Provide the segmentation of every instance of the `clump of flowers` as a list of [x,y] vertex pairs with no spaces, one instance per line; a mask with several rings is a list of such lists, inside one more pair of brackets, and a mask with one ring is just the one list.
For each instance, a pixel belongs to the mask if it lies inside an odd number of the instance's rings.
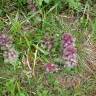
[[45,65],[45,69],[47,73],[51,73],[59,71],[58,70],[58,66],[55,64],[54,64],[49,63]]
[[71,67],[77,66],[77,50],[75,46],[75,38],[73,38],[73,36],[69,33],[64,33],[62,39],[62,43],[63,51],[62,55],[64,56],[62,56],[65,61],[65,66],[69,67],[73,68]]
[[9,35],[4,34],[0,34],[0,45],[2,49],[5,49],[11,47],[12,42],[11,37],[7,36]]
[[11,64],[17,61],[18,57],[18,53],[14,48],[12,44],[12,39],[9,35],[5,34],[1,33],[3,34],[0,34],[0,46],[2,51],[3,49],[3,55],[5,64],[6,63],[11,63]]
[[11,64],[17,61],[18,57],[18,53],[14,48],[10,48],[9,50],[4,51],[3,55],[4,59],[4,62],[7,63],[11,63]]

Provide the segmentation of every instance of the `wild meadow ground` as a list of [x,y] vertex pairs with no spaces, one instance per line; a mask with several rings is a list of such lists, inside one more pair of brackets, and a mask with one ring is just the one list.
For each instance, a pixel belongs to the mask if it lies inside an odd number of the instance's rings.
[[0,0],[0,96],[96,96],[96,16],[96,0]]

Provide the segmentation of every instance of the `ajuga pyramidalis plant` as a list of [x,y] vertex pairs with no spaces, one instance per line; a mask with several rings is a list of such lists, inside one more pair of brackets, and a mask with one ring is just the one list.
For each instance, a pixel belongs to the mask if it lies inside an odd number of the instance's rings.
[[64,33],[62,39],[62,56],[65,61],[65,67],[69,67],[72,68],[76,66],[77,66],[77,50],[75,46],[75,38],[69,33]]
[[11,37],[7,35],[2,33],[1,35],[0,33],[0,46],[2,49],[2,50],[7,48],[7,49],[11,47],[12,43],[12,41]]
[[11,63],[11,64],[16,62],[18,59],[18,52],[13,48],[11,48],[9,49],[3,52],[5,53],[3,53],[4,61],[6,63]]
[[4,62],[7,63],[11,63],[11,64],[16,62],[18,58],[18,53],[13,46],[12,41],[12,37],[11,37],[7,34],[2,33],[1,35],[0,33],[0,45],[2,52],[3,50],[3,54]]

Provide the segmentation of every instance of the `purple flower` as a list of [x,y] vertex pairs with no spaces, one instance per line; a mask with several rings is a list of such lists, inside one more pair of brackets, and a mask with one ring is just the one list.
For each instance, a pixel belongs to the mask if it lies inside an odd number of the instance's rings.
[[48,63],[48,64],[45,65],[46,72],[51,73],[59,71],[58,70],[58,66],[57,65]]
[[5,48],[3,49],[8,48],[11,46],[12,42],[11,37],[5,34],[0,34],[0,46],[3,48],[1,49]]
[[74,45],[75,40],[70,33],[64,33],[62,39],[63,48],[64,47],[68,47],[67,46],[71,45],[75,46]]
[[65,61],[65,66],[69,67],[73,67],[77,65],[77,50],[75,46],[75,40],[71,34],[69,33],[64,33],[63,36],[62,40],[63,54],[62,55],[64,56],[62,56]]
[[3,53],[4,61],[6,63],[11,63],[11,64],[16,62],[18,58],[18,52],[13,48],[11,48],[9,49],[3,52],[5,53]]
[[74,46],[70,45],[71,46],[67,46],[64,51],[64,55],[67,56],[71,55],[76,53],[77,50],[76,49]]

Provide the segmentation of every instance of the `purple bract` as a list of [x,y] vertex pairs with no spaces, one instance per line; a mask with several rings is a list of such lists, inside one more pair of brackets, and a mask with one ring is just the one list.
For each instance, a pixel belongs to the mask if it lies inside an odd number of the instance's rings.
[[0,46],[4,48],[9,48],[11,46],[12,42],[11,37],[5,34],[0,34]]
[[49,64],[51,63],[45,65],[46,72],[51,73],[59,71],[58,70],[58,66],[54,64]]
[[62,39],[62,48],[63,46],[62,50],[63,48],[62,56],[65,61],[65,66],[69,67],[73,67],[77,65],[77,50],[75,46],[75,38],[73,38],[73,36],[69,33],[64,33]]

